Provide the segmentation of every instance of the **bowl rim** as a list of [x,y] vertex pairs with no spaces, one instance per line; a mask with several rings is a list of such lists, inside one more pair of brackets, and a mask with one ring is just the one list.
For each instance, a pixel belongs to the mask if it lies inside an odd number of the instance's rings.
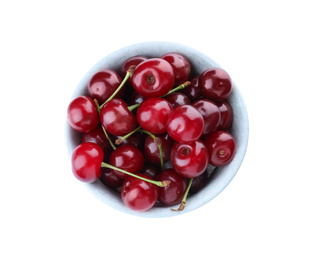
[[[154,207],[148,211],[142,212],[133,211],[125,206],[122,202],[119,194],[115,196],[117,193],[106,187],[102,186],[100,181],[93,183],[83,183],[86,188],[96,197],[105,204],[121,212],[140,217],[154,218],[171,217],[178,216],[195,210],[206,204],[219,195],[229,184],[235,176],[239,169],[244,159],[247,149],[249,138],[249,122],[247,109],[242,94],[233,80],[231,75],[233,88],[228,101],[235,101],[237,105],[237,111],[233,105],[233,111],[239,112],[234,115],[233,125],[238,120],[237,128],[240,128],[242,135],[238,139],[235,157],[231,163],[218,169],[219,174],[215,174],[210,183],[202,190],[195,194],[192,194],[187,200],[187,204],[184,210],[179,212],[174,212],[168,209],[172,207]],[[224,68],[201,51],[179,43],[163,41],[148,41],[126,46],[115,51],[104,57],[89,69],[80,81],[72,94],[71,99],[81,95],[87,95],[87,85],[91,77],[97,72],[103,69],[114,69],[119,71],[120,66],[125,59],[135,55],[142,55],[155,57],[161,54],[160,56],[168,52],[178,52],[186,55],[193,67],[198,73],[202,72],[204,66],[204,70],[210,67],[215,67]],[[65,124],[65,139],[68,156],[70,158],[78,140],[73,137],[74,130],[70,127],[66,117]],[[191,60],[194,56],[194,62]],[[236,132],[238,137],[240,134]],[[177,208],[177,205],[172,208]],[[152,55],[149,55],[151,51]]]

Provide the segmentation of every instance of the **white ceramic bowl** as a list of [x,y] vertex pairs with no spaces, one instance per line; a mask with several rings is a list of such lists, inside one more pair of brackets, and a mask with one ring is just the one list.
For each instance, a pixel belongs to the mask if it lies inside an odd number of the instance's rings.
[[[214,176],[204,189],[188,197],[186,206],[184,210],[179,212],[170,211],[170,207],[155,207],[145,212],[137,212],[130,209],[122,203],[119,193],[114,192],[100,183],[100,181],[90,184],[84,184],[86,188],[101,201],[115,209],[132,215],[155,218],[177,216],[194,210],[204,205],[221,193],[230,182],[236,174],[242,162],[246,152],[247,147],[249,130],[248,117],[245,103],[240,92],[233,81],[233,89],[228,101],[232,105],[234,116],[231,132],[236,141],[236,153],[232,162],[224,167],[220,167]],[[112,53],[102,59],[89,70],[82,79],[73,94],[72,99],[81,95],[87,95],[87,85],[91,77],[97,72],[103,69],[110,69],[119,70],[124,60],[132,56],[139,55],[143,55],[149,57],[159,57],[168,52],[178,52],[184,54],[190,61],[192,68],[197,74],[201,74],[204,70],[210,67],[221,67],[215,62],[203,53],[190,47],[176,43],[166,42],[145,42],[122,48]],[[72,129],[66,121],[65,131],[66,143],[70,158],[75,147],[79,144],[80,135]],[[177,205],[172,208],[177,208]]]

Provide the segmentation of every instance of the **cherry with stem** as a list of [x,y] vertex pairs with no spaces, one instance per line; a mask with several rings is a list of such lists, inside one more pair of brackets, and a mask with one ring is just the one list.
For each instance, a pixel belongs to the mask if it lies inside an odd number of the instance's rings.
[[180,205],[178,209],[170,209],[173,211],[181,211],[185,208],[186,202],[187,197],[191,186],[193,181],[193,177],[192,179],[191,177],[187,188],[182,200]]

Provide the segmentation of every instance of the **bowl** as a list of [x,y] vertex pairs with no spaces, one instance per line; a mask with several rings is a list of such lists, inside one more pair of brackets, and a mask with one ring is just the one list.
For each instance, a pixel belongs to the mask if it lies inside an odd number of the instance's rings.
[[[147,211],[143,212],[133,211],[124,205],[118,193],[105,186],[99,181],[90,184],[83,183],[88,190],[96,197],[103,202],[113,208],[122,212],[136,216],[152,218],[173,217],[195,210],[206,204],[222,192],[235,176],[241,165],[245,155],[248,143],[249,129],[248,116],[246,106],[243,98],[237,86],[232,80],[233,87],[232,92],[227,100],[233,108],[234,117],[230,132],[234,136],[236,143],[236,152],[233,161],[227,165],[216,169],[211,179],[203,189],[196,193],[188,197],[185,209],[177,212],[170,210],[171,207],[154,207]],[[181,44],[170,42],[144,42],[122,48],[110,54],[102,59],[91,68],[84,76],[76,88],[72,96],[72,99],[82,95],[87,95],[87,85],[92,76],[99,71],[103,69],[111,69],[119,71],[123,61],[132,56],[139,55],[143,55],[149,57],[159,57],[168,52],[178,52],[186,56],[191,63],[192,71],[200,74],[206,69],[210,67],[218,67],[224,69],[218,64],[202,52],[190,47]],[[70,158],[73,151],[80,141],[80,134],[73,130],[66,120],[65,131],[65,136],[68,153]],[[172,207],[177,208],[177,206]]]

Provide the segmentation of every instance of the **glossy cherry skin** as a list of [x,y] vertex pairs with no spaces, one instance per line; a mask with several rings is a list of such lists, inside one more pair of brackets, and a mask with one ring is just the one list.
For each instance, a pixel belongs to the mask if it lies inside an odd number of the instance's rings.
[[193,179],[189,192],[191,194],[192,194],[196,193],[204,188],[209,181],[209,174],[207,168],[202,174],[194,178]]
[[136,117],[138,124],[145,130],[150,132],[154,134],[161,134],[166,132],[166,123],[169,115],[173,109],[171,104],[166,100],[162,98],[158,97],[151,97],[153,98],[148,98],[141,103],[137,110]]
[[[143,169],[144,163],[144,157],[142,153],[136,146],[127,144],[129,145],[124,145],[119,147],[115,150],[114,150],[110,156],[109,160],[109,164],[110,164],[116,167],[127,171],[131,173],[137,174],[138,173]],[[119,177],[123,179],[127,179],[128,175],[119,171],[114,170],[114,173]]]
[[156,178],[159,173],[160,173],[161,169],[159,165],[159,164],[146,163],[143,168],[142,173],[147,175],[153,178],[154,179]]
[[99,145],[94,143],[82,143],[75,148],[72,154],[71,161],[72,167],[72,171],[75,177],[82,182],[91,183],[96,181],[100,178],[101,174],[101,164],[103,160],[104,155],[103,151]]
[[221,116],[220,123],[218,129],[219,130],[228,131],[231,127],[233,120],[233,111],[231,106],[228,102],[224,100],[225,101],[217,102],[217,103]]
[[199,76],[194,76],[188,80],[192,83],[188,86],[186,87],[181,91],[187,96],[188,96],[192,103],[193,102],[203,98],[202,94],[200,93],[199,86]]
[[[124,61],[121,67],[120,71],[121,75],[123,78],[125,77],[127,72],[131,66],[136,66],[142,62],[148,59],[147,57],[140,55],[136,55],[138,56],[134,56],[130,57]],[[127,82],[131,85],[131,81],[132,75],[131,75]]]
[[[97,99],[98,100],[100,104],[104,103],[114,92],[122,82],[122,78],[120,76],[116,71],[112,70],[103,70],[93,75],[88,84],[87,88],[89,96],[93,99]],[[123,88],[117,93],[116,98],[120,98],[122,96],[124,92],[124,88]]]
[[177,107],[171,112],[167,121],[167,125],[166,126],[168,134],[172,137],[175,141],[185,143],[194,141],[199,139],[203,133],[204,127],[204,121],[203,117],[198,110],[191,105],[182,105]]
[[121,187],[124,181],[124,180],[119,177],[115,174],[113,170],[108,168],[101,168],[101,172],[102,172],[100,179],[105,185],[113,189],[117,189],[117,188]]
[[[153,207],[157,200],[159,196],[159,187],[154,184],[139,179],[134,177],[129,176],[124,182],[121,191],[121,198],[124,204],[131,209],[137,211],[144,211],[148,210]],[[138,174],[138,175],[148,179],[153,179],[149,176],[144,174]]]
[[100,120],[106,131],[113,135],[117,135],[122,136],[127,134],[134,130],[136,126],[137,122],[134,114],[127,108],[127,104],[121,99],[112,99],[105,104],[101,109],[100,114]]
[[[156,164],[160,164],[161,161],[160,156],[160,152],[158,146],[155,141],[151,136],[147,136],[144,145],[144,153],[147,160],[152,163]],[[166,134],[156,135],[156,136],[160,141],[161,145],[163,161],[166,162],[170,159],[170,154],[172,146],[174,142],[174,141],[169,135],[165,133]]]
[[82,141],[83,143],[88,142],[90,142],[98,144],[102,149],[104,153],[104,161],[108,161],[108,158],[112,150],[111,146],[105,135],[101,126],[102,125],[98,125],[97,127],[89,132],[85,133],[83,133],[82,137]]
[[206,170],[209,161],[209,157],[207,149],[205,145],[201,140],[197,140],[186,144],[175,142],[172,148],[171,153],[171,163],[175,171],[182,176],[187,178],[191,178],[196,177],[202,174]]
[[205,99],[201,99],[194,102],[192,105],[194,107],[200,112],[203,117],[204,121],[204,126],[203,135],[206,135],[210,133],[215,131],[219,127],[221,116],[220,112],[218,107],[213,101]]
[[172,169],[167,169],[163,171],[157,176],[157,181],[162,181],[167,180],[171,182],[168,186],[160,188],[159,191],[159,195],[158,200],[164,205],[168,205],[170,206],[178,204],[181,202],[188,185],[188,179],[181,176]]
[[220,167],[226,165],[232,161],[234,157],[235,153],[235,147],[236,145],[234,137],[229,133],[224,131],[219,130],[212,133],[205,138],[204,142],[209,152],[209,163],[214,166]]
[[158,58],[151,58],[139,64],[136,68],[132,76],[132,85],[136,92],[146,98],[151,97],[157,97],[162,96],[166,94],[170,91],[174,84],[174,71],[171,65],[166,61],[162,59]]
[[174,108],[178,106],[187,104],[191,104],[191,100],[185,94],[178,92],[174,92],[164,97],[172,106]]
[[201,93],[205,98],[210,99],[216,101],[221,101],[227,98],[230,94],[232,90],[232,82],[230,77],[228,73],[225,71],[219,68],[209,68],[202,73],[199,78],[199,89]]
[[[144,145],[146,137],[146,134],[145,134],[141,132],[136,132],[125,139],[118,145],[121,146],[125,145],[130,144],[135,146],[142,151],[144,149]],[[121,138],[121,136],[115,136],[115,140],[118,140],[116,139]]]
[[173,52],[169,52],[171,53],[167,53],[160,57],[170,63],[173,68],[175,76],[175,81],[174,85],[178,86],[179,85],[185,82],[189,78],[191,71],[191,67],[190,63],[187,58],[183,55],[179,53]]
[[98,113],[96,109],[95,105],[92,99],[86,96],[80,96],[71,101],[67,109],[67,113],[68,121],[71,127],[77,131],[85,133],[86,132],[88,132],[92,130],[98,125],[99,121]]

